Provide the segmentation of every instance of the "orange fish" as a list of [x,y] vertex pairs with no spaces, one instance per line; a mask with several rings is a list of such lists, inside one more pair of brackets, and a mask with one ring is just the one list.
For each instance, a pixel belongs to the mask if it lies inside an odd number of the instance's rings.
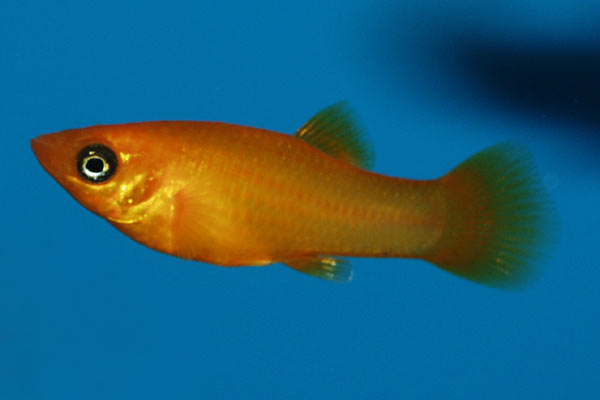
[[349,281],[353,270],[343,257],[404,257],[424,259],[450,272],[471,280],[494,286],[509,287],[521,284],[532,275],[534,265],[554,231],[551,206],[525,149],[515,144],[499,144],[476,154],[442,177],[434,180],[411,180],[380,175],[363,169],[372,163],[372,152],[345,103],[338,103],[319,112],[292,136],[261,129],[216,122],[161,121],[99,126],[61,131],[32,139],[31,146],[42,167],[79,202],[136,241],[153,249],[179,257],[225,266],[259,266],[282,263],[301,272],[333,281]]

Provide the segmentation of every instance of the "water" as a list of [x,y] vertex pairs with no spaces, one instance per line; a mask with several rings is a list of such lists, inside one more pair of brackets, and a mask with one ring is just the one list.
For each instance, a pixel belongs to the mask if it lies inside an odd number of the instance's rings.
[[[506,5],[502,2],[393,2],[358,0],[285,4],[273,1],[237,2],[71,2],[61,5],[22,1],[0,5],[2,55],[0,62],[3,133],[2,239],[0,249],[0,399],[241,398],[527,398],[588,398],[598,393],[598,311],[600,194],[597,153],[600,137],[598,132],[599,78],[589,70],[599,62],[597,8],[561,1]],[[518,140],[529,146],[562,220],[561,239],[539,280],[524,292],[503,292],[466,282],[419,261],[356,259],[354,282],[340,286],[301,275],[284,267],[229,269],[178,260],[139,246],[81,207],[40,168],[29,147],[29,139],[42,133],[95,124],[167,119],[219,120],[292,133],[315,112],[343,98],[355,106],[376,147],[376,172],[414,178],[432,178],[442,174],[478,150],[501,141]]]

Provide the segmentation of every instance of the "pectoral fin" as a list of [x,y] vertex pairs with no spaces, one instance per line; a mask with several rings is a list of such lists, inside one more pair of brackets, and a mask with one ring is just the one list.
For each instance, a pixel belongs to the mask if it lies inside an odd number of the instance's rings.
[[284,264],[297,271],[316,277],[323,279],[342,283],[349,282],[353,276],[353,270],[348,260],[331,257],[317,257],[315,258],[304,258],[287,261]]

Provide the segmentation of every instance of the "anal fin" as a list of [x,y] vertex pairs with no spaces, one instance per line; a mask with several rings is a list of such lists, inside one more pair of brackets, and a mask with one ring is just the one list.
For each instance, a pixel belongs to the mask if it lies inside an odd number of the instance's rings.
[[349,282],[353,276],[353,268],[348,260],[333,257],[323,256],[324,257],[303,258],[285,261],[284,264],[293,269],[299,272],[323,279],[342,283]]

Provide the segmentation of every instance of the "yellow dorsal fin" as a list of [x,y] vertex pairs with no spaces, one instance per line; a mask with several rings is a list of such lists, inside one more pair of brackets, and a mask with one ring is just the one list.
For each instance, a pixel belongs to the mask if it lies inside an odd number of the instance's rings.
[[334,104],[321,110],[308,121],[295,133],[295,137],[299,138],[316,148],[336,158],[344,160],[356,166],[367,169],[373,166],[374,160],[374,154],[370,143],[366,140],[364,132],[360,127],[353,111],[347,103],[343,101]]

